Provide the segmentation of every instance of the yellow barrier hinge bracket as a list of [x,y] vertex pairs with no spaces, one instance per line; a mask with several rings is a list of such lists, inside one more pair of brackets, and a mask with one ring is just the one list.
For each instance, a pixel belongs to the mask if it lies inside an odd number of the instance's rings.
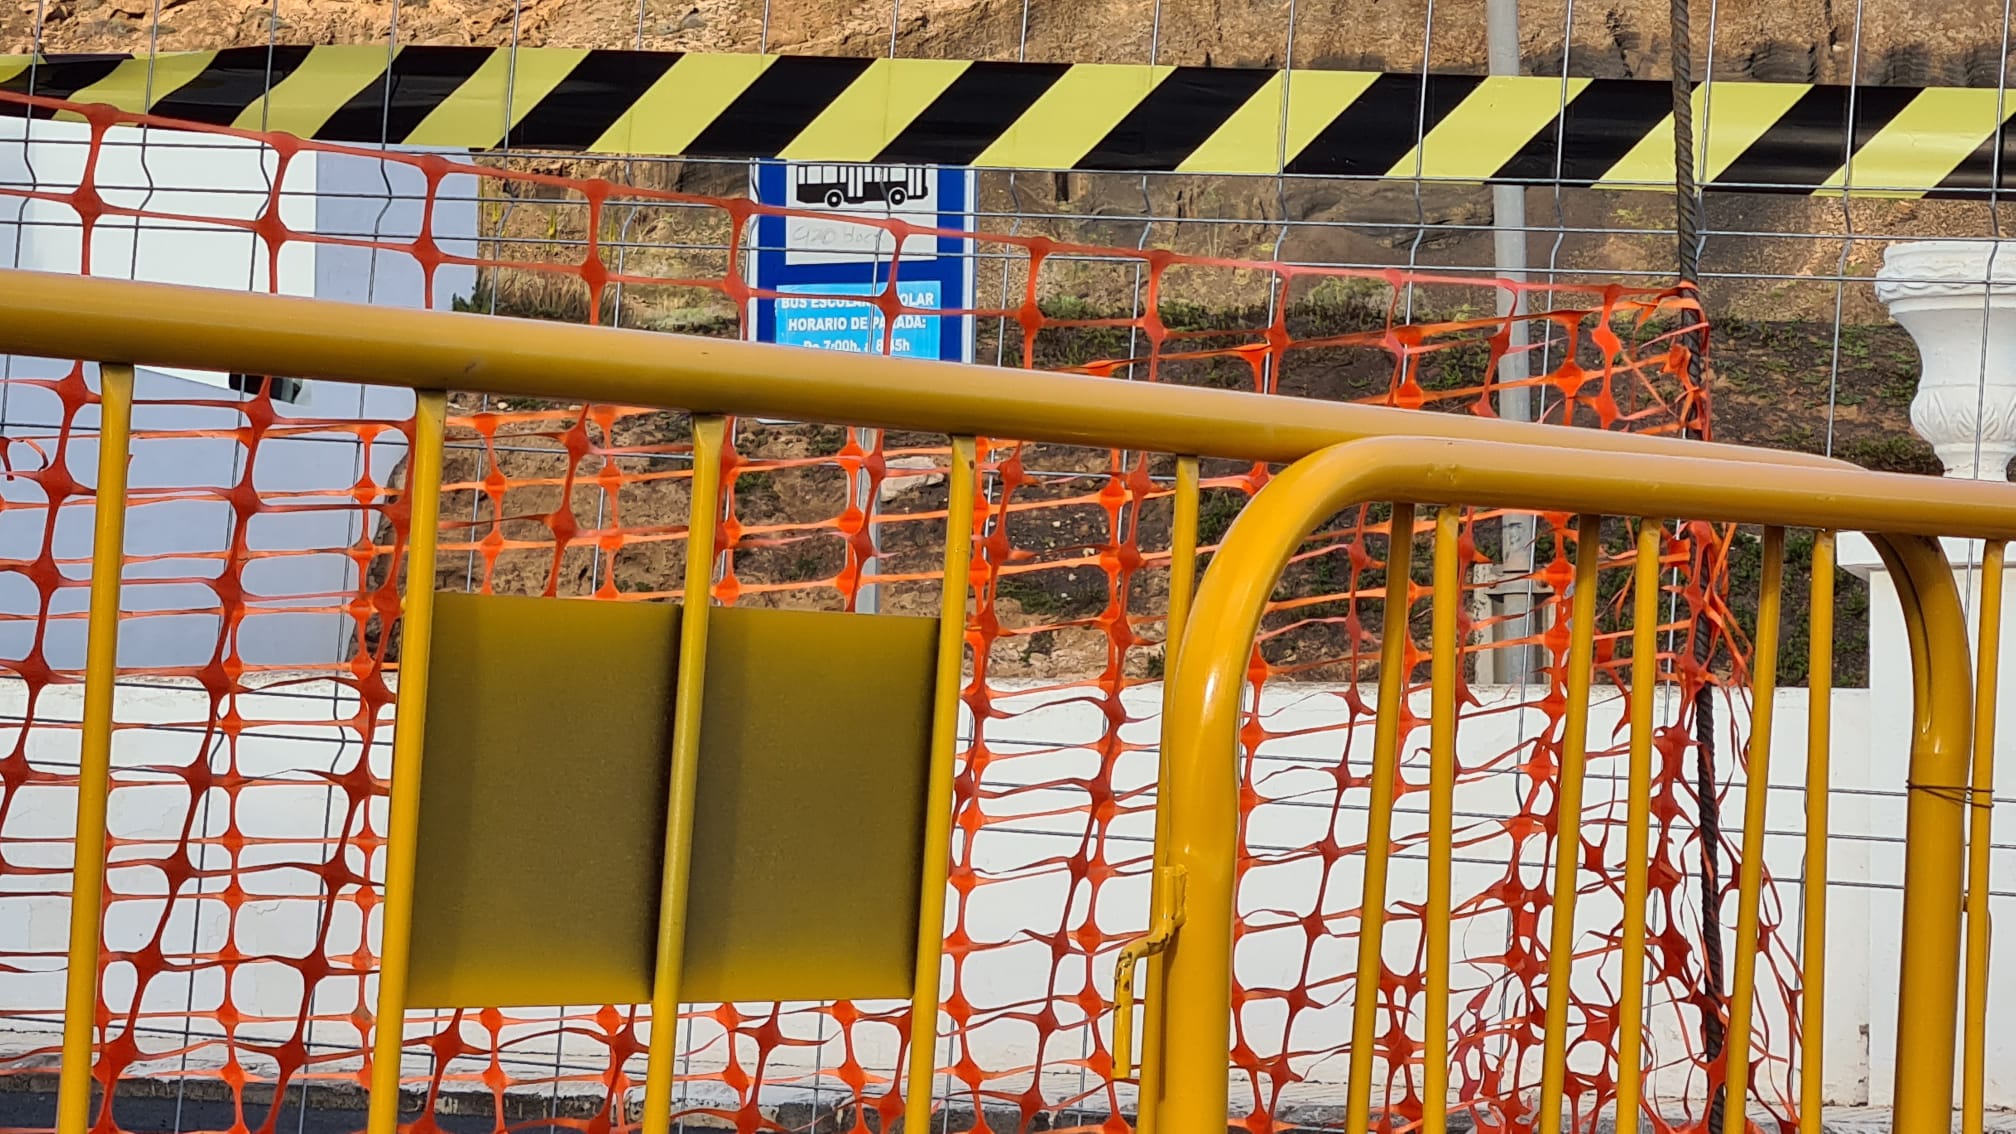
[[1115,1013],[1113,1029],[1113,1054],[1116,1080],[1133,1078],[1132,1040],[1136,971],[1140,962],[1167,949],[1184,921],[1186,874],[1182,866],[1166,866],[1157,869],[1149,933],[1123,947],[1117,961],[1115,979]]

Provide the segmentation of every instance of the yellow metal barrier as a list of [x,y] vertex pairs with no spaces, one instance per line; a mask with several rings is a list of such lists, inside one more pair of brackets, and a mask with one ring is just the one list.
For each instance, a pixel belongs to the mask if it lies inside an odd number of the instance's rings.
[[[1386,626],[1405,626],[1416,507],[1435,506],[1427,1013],[1430,1100],[1446,1090],[1456,600],[1456,506],[1578,512],[1558,859],[1549,986],[1561,987],[1571,966],[1578,807],[1584,785],[1601,517],[1637,517],[1625,902],[1617,1107],[1625,1115],[1642,1108],[1645,922],[1661,516],[1765,525],[1765,583],[1757,646],[1751,777],[1761,787],[1767,764],[1784,528],[1815,527],[1814,715],[1807,766],[1810,867],[1824,879],[1832,531],[1869,531],[1899,582],[1913,659],[1914,690],[1895,1129],[1910,1134],[1948,1130],[1957,1058],[1965,1130],[1979,1131],[1987,975],[1987,813],[2002,542],[2016,537],[2016,487],[1877,474],[1798,454],[1065,375],[796,351],[741,343],[0,271],[0,352],[107,359],[73,916],[59,1131],[86,1130],[99,943],[130,363],[402,385],[422,391],[412,470],[405,633],[370,1124],[373,1134],[396,1128],[424,725],[443,388],[696,410],[696,464],[650,997],[654,1011],[642,1121],[646,1134],[669,1128],[672,1035],[687,944],[696,769],[707,740],[702,718],[723,413],[933,431],[951,436],[951,490],[925,786],[918,794],[918,878],[907,1124],[917,1130],[930,1118],[945,873],[972,517],[974,434],[1174,452],[1180,461],[1151,935],[1122,953],[1124,990],[1137,960],[1149,965],[1140,1126],[1165,1134],[1222,1134],[1226,1123],[1240,697],[1261,614],[1290,554],[1326,516],[1357,502],[1394,501]],[[1378,980],[1405,639],[1388,633],[1381,662],[1358,988]],[[1199,455],[1291,463],[1237,519],[1192,602]],[[1805,1130],[1817,1129],[1825,886],[1805,894],[1809,974],[1801,1087]],[[1957,587],[1934,535],[1987,539],[1979,704]],[[1738,948],[1722,1134],[1742,1131],[1754,962]],[[1346,1126],[1371,1125],[1374,1004],[1363,994],[1355,1005]],[[1540,1134],[1558,1134],[1565,1069],[1565,997],[1547,999]],[[1757,934],[1764,792],[1747,796],[1738,941]],[[1126,1063],[1133,1004],[1115,1022],[1116,1055]],[[1431,1104],[1428,1134],[1447,1129]]]
[[[1228,764],[1235,756],[1244,672],[1266,603],[1290,556],[1327,516],[1360,502],[1397,499],[1389,577],[1404,577],[1414,505],[1515,507],[1584,513],[1583,531],[1594,534],[1594,515],[1642,516],[1637,550],[1625,904],[1620,1011],[1618,1114],[1641,1110],[1651,729],[1661,529],[1655,517],[1680,515],[1766,525],[1765,591],[1760,613],[1752,765],[1738,939],[1739,959],[1756,933],[1764,770],[1775,656],[1777,594],[1784,525],[1868,529],[1904,586],[1916,680],[1894,1129],[1905,1134],[1940,1134],[1950,1128],[1967,786],[1973,674],[1957,589],[1943,555],[1926,534],[1954,530],[1999,540],[2016,530],[2016,514],[1992,515],[1975,507],[2010,487],[1940,484],[1838,468],[1784,467],[1761,479],[1752,465],[1624,453],[1581,453],[1569,462],[1553,447],[1387,437],[1335,445],[1296,463],[1269,484],[1237,519],[1200,587],[1166,702],[1172,715],[1164,805],[1170,812],[1171,864],[1188,875],[1187,921],[1169,955],[1169,983],[1185,995],[1170,1005],[1169,1087],[1156,1121],[1165,1134],[1219,1134],[1227,1107],[1224,1053],[1227,1047],[1237,803]],[[1372,1101],[1371,1055],[1362,1023],[1379,956],[1386,838],[1381,805],[1395,767],[1389,719],[1402,683],[1391,634],[1381,678],[1380,738],[1375,747],[1357,1002],[1360,1022],[1347,1098],[1347,1129],[1368,1129]],[[1731,1011],[1725,1132],[1743,1130],[1753,963],[1739,960]],[[1549,1088],[1538,1102],[1543,1117],[1560,1107],[1556,1036],[1549,1034]],[[1448,908],[1428,905],[1430,940],[1447,932]],[[1557,865],[1557,894],[1572,893],[1572,862]],[[1588,583],[1589,540],[1578,553],[1578,580]],[[1804,1058],[1817,1063],[1819,1035],[1811,1034]],[[1588,692],[1578,657],[1569,676]],[[1388,626],[1399,625],[1390,591]]]

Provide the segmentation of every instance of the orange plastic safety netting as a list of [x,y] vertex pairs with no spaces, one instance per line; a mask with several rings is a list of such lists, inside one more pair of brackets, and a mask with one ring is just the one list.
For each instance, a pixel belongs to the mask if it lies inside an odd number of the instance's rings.
[[[114,1088],[100,1128],[151,1129],[166,1081],[179,1128],[273,1130],[321,1110],[354,1127],[370,1029],[391,719],[396,704],[398,495],[411,395],[267,375],[143,374],[134,457],[96,1074]],[[948,1129],[1118,1124],[1133,1090],[1109,1077],[1111,967],[1118,947],[1143,930],[1170,540],[1173,457],[986,440],[980,500],[939,1078]],[[758,298],[742,272],[757,204],[657,187],[620,163],[407,154],[196,127],[0,94],[0,109],[47,130],[24,179],[0,179],[0,235],[15,238],[16,263],[156,278],[202,239],[233,241],[250,287],[734,335]],[[1487,415],[1506,389],[1530,389],[1540,418],[1597,428],[1706,434],[1706,392],[1690,374],[1698,312],[1688,291],[1550,286],[1085,244],[1030,229],[965,235],[977,264],[979,353],[1020,365]],[[1233,1107],[1252,1130],[1337,1124],[1348,1048],[1365,798],[1386,550],[1382,509],[1341,515],[1291,565],[1256,652],[1245,758]],[[1539,1066],[1571,534],[1563,516],[1534,519],[1532,569],[1493,574],[1517,520],[1479,511],[1464,521],[1471,593],[1460,758],[1453,1103],[1488,1128],[1527,1125]],[[65,360],[7,359],[1,625],[13,741],[0,756],[0,927],[0,1075],[49,1068],[60,1007],[95,420],[95,367]],[[440,586],[611,600],[678,597],[691,449],[680,412],[459,397],[450,435]],[[745,420],[734,431],[715,598],[721,602],[931,612],[945,516],[944,438]],[[1729,532],[1686,523],[1671,531],[1655,832],[1651,1098],[1666,1122],[1699,1121],[1708,1106],[1717,1002],[1706,967],[1693,691],[1743,677],[1744,636],[1725,599]],[[694,1005],[680,1023],[681,1115],[741,1129],[883,1128],[901,1112],[902,1004]],[[607,1129],[634,1123],[648,1015],[629,1005],[415,1015],[406,1020],[410,1083],[431,1101],[422,1127]],[[1622,566],[1606,567],[1595,783],[1586,812],[1569,1094],[1583,1130],[1614,1090],[1621,828]],[[1381,1087],[1389,1126],[1419,1120],[1423,703],[1401,723],[1407,761],[1380,1002]],[[1797,969],[1767,895],[1758,1091],[1785,1120]],[[1207,461],[1201,533],[1213,545],[1269,468]],[[175,184],[175,160],[250,169],[251,191]],[[1741,709],[1714,734],[1723,791],[1740,763]],[[333,190],[344,162],[383,182],[378,195]],[[1424,566],[1409,664],[1426,680]],[[1538,662],[1518,683],[1491,682],[1520,647]],[[1715,889],[1734,877],[1735,845],[1716,838]],[[828,222],[912,235],[901,220],[827,216]],[[891,324],[906,312],[893,287],[873,299]],[[1516,292],[1529,315],[1483,315]],[[1528,635],[1512,594],[1542,611]]]

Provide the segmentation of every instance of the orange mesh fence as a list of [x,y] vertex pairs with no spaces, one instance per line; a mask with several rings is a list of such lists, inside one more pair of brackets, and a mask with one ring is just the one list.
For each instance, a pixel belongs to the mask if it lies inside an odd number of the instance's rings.
[[[367,1064],[396,661],[398,498],[411,395],[262,376],[143,376],[134,463],[129,551],[96,1072],[113,1089],[101,1129],[145,1128],[139,1106],[171,1085],[182,1128],[276,1131],[290,1106],[355,1107]],[[1132,1110],[1132,1086],[1110,1079],[1108,995],[1116,950],[1144,928],[1174,458],[985,440],[952,886],[939,1084],[950,1130],[1105,1124]],[[0,94],[0,112],[74,117],[72,170],[0,188],[16,230],[75,249],[73,271],[131,275],[147,241],[199,232],[241,239],[251,287],[282,289],[291,255],[349,256],[375,279],[409,273],[428,305],[736,334],[756,297],[741,270],[757,204],[625,181],[619,163],[402,154],[190,126]],[[1514,354],[1545,420],[1609,429],[1705,435],[1708,402],[1690,376],[1689,292],[1569,288],[1094,246],[1034,232],[977,234],[980,355],[1131,380],[1194,383],[1489,415]],[[1250,1130],[1337,1124],[1353,996],[1378,996],[1386,1125],[1417,1122],[1424,697],[1401,725],[1409,762],[1381,987],[1354,990],[1358,881],[1385,554],[1382,508],[1341,515],[1297,556],[1262,633],[1246,736],[1233,1106]],[[96,406],[93,364],[13,358],[5,376],[5,690],[13,732],[0,767],[0,1076],[46,1072],[57,1050]],[[1463,626],[1473,666],[1526,645],[1542,662],[1526,685],[1467,684],[1462,698],[1454,1082],[1480,1127],[1525,1126],[1537,1086],[1570,566],[1565,517],[1539,517],[1531,574],[1494,579],[1508,517],[1466,516],[1474,607]],[[685,415],[658,409],[458,398],[450,435],[440,586],[618,601],[678,598],[691,453]],[[944,438],[742,420],[734,431],[715,599],[729,603],[932,612],[945,515]],[[1672,530],[1655,828],[1652,1095],[1666,1122],[1699,1122],[1707,1107],[1715,1001],[1705,969],[1692,691],[1743,677],[1744,638],[1726,603],[1728,531],[1685,523]],[[902,1004],[692,1005],[680,1022],[681,1116],[740,1129],[882,1129],[901,1112]],[[412,1015],[407,1022],[409,1084],[433,1101],[420,1127],[606,1129],[634,1124],[648,1014],[625,1005]],[[1587,815],[1569,1092],[1582,1130],[1613,1092],[1623,808],[1619,713],[1604,697]],[[262,169],[266,188],[230,203],[108,177],[118,152],[208,145]],[[1789,1122],[1789,1022],[1798,971],[1768,896],[1758,1094]],[[378,230],[335,231],[299,208],[301,170],[340,159],[368,163],[387,186]],[[1269,468],[1207,461],[1202,534],[1212,545]],[[1601,679],[1622,688],[1629,533],[1605,576]],[[1544,630],[1509,640],[1485,592],[1532,593]],[[436,230],[449,199],[473,201],[484,230],[467,240]],[[1741,712],[1715,736],[1724,790],[1739,762]],[[1425,681],[1425,567],[1408,664]],[[1481,315],[1515,292],[1531,315]],[[892,287],[873,300],[893,322],[905,310]],[[1721,885],[1735,873],[1734,842],[1718,846]],[[902,221],[842,217],[899,238]]]

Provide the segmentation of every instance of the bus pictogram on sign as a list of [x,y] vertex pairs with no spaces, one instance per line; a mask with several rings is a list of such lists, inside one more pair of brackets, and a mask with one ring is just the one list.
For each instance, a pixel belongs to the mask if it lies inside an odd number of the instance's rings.
[[932,171],[926,167],[894,165],[829,164],[802,164],[793,167],[794,195],[796,204],[811,205],[822,204],[830,208],[867,203],[879,203],[899,208],[907,201],[928,199],[931,194]]

